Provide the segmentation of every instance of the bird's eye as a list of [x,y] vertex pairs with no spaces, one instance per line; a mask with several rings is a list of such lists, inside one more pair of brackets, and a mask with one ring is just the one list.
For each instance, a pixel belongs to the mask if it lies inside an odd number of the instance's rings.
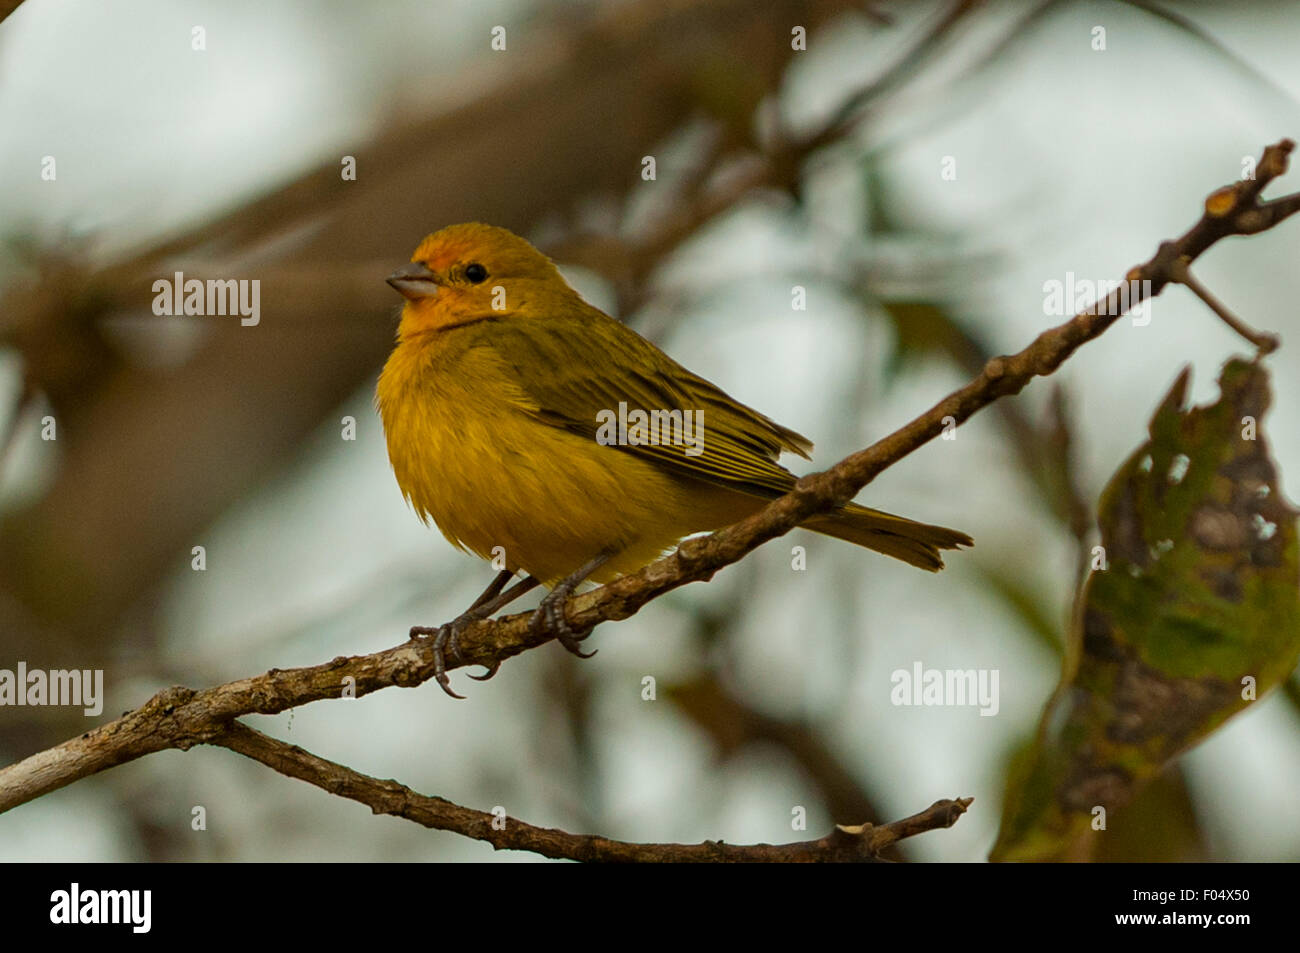
[[488,276],[486,268],[482,264],[476,263],[471,263],[465,267],[465,277],[472,283],[480,283],[486,280]]

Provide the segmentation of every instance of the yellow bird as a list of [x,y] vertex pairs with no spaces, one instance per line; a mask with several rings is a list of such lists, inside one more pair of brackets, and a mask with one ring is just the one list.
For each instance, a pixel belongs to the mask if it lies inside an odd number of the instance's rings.
[[[451,695],[443,652],[459,657],[457,633],[540,583],[551,589],[533,619],[577,655],[584,633],[572,632],[562,612],[564,601],[582,581],[604,582],[653,562],[685,536],[735,523],[793,488],[796,478],[776,461],[783,450],[808,458],[812,442],[730,397],[721,388],[686,369],[642,336],[585,302],[563,279],[554,264],[527,241],[502,228],[474,223],[449,226],[423,239],[408,264],[386,279],[405,298],[396,345],[380,376],[376,395],[391,463],[403,494],[425,522],[432,520],[452,544],[506,567],[468,611],[443,627],[412,627],[412,637],[433,635],[438,682]],[[937,572],[943,564],[938,550],[972,543],[966,534],[851,504],[807,519],[803,526]],[[505,585],[522,571],[528,575],[507,590]]]

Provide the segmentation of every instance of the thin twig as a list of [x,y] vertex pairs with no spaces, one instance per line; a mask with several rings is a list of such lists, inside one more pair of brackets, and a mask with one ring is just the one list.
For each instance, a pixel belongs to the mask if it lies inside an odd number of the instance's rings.
[[247,756],[282,774],[308,782],[328,792],[367,805],[375,813],[401,817],[432,829],[450,831],[491,844],[496,849],[525,850],[551,858],[596,862],[835,862],[878,860],[880,853],[900,840],[931,830],[951,827],[973,802],[971,798],[939,801],[918,814],[883,825],[838,826],[829,835],[813,841],[782,844],[735,845],[709,841],[698,844],[621,842],[597,835],[579,835],[532,825],[508,816],[469,809],[442,798],[424,796],[393,780],[375,779],[234,722],[208,742]]
[[1256,331],[1236,316],[1196,278],[1192,275],[1185,260],[1180,259],[1171,266],[1171,271],[1174,281],[1187,287],[1195,294],[1234,331],[1257,348],[1261,354],[1267,355],[1277,349],[1280,344],[1280,338],[1273,334]]

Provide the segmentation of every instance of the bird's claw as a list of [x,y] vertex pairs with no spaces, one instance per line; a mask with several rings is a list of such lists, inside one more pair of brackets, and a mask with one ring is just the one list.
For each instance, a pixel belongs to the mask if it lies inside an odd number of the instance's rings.
[[488,669],[483,675],[475,675],[469,672],[467,676],[474,680],[483,681],[487,681],[496,675],[501,666],[500,660],[496,660],[489,666],[484,666]]
[[[467,613],[451,622],[438,627],[420,626],[411,626],[410,635],[411,640],[433,636],[432,648],[435,679],[444,692],[451,697],[464,700],[465,696],[456,693],[450,686],[446,665],[448,652],[457,665],[464,665],[465,661],[459,647],[459,634],[467,625],[478,620],[478,616]],[[490,666],[485,666],[488,671],[482,676],[469,675],[476,680],[486,681],[495,675],[500,667],[500,662],[496,661]]]

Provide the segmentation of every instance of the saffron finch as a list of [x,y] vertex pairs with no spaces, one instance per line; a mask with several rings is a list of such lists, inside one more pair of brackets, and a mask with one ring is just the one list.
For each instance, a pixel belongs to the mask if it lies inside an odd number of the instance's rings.
[[[468,611],[444,627],[412,627],[412,637],[433,635],[438,683],[450,694],[444,652],[458,656],[457,633],[540,583],[551,589],[532,620],[576,654],[586,633],[573,633],[563,615],[563,602],[584,579],[600,583],[645,566],[686,536],[737,522],[793,488],[796,478],[776,461],[783,450],[808,458],[811,441],[728,396],[721,388],[684,368],[645,338],[586,302],[567,284],[551,261],[525,240],[502,228],[474,223],[449,226],[424,238],[409,263],[386,279],[405,299],[393,352],[378,379],[377,402],[397,483],[420,518],[433,521],[452,544],[506,567]],[[807,519],[803,526],[936,572],[943,565],[939,550],[972,543],[966,534],[851,504]],[[520,571],[528,576],[505,588]]]

